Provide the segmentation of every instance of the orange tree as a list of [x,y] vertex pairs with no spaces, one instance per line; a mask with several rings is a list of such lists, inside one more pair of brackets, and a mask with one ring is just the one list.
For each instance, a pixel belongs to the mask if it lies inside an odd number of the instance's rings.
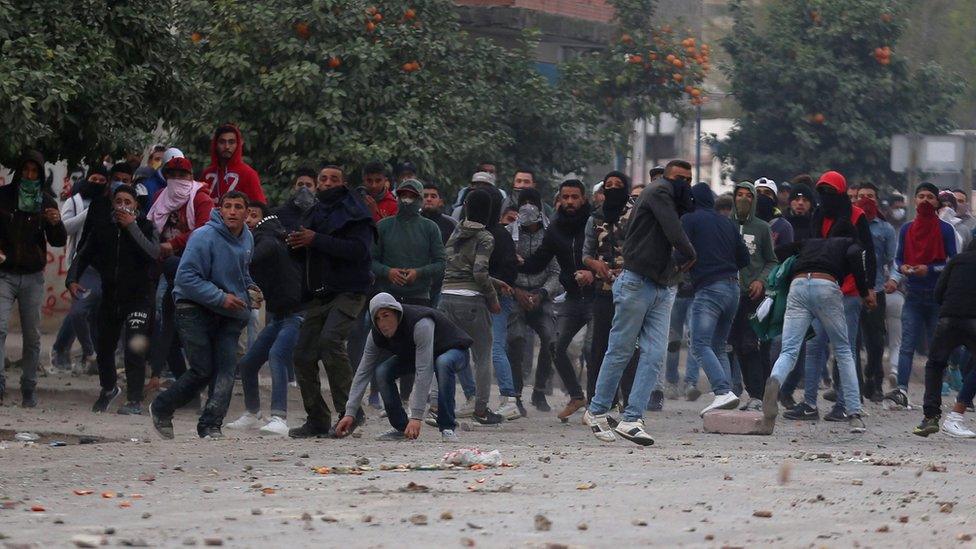
[[202,155],[214,125],[224,120],[239,123],[245,135],[247,156],[265,180],[284,184],[295,167],[338,161],[352,170],[373,159],[391,162],[409,159],[418,164],[422,176],[449,184],[463,182],[480,159],[493,160],[507,174],[518,164],[546,173],[570,171],[598,158],[602,149],[588,123],[593,109],[564,90],[553,88],[533,67],[528,52],[530,45],[508,50],[462,32],[449,0],[277,0],[254,2],[188,0],[178,27],[184,41],[193,45],[192,64],[205,80],[202,93],[207,106],[184,120],[173,120],[185,140],[193,141]]
[[678,32],[671,23],[654,24],[655,0],[609,0],[614,9],[615,35],[607,48],[583,55],[565,65],[562,86],[575,96],[583,99],[600,112],[600,129],[616,137],[615,143],[618,148],[625,145],[631,133],[633,120],[650,118],[665,112],[683,115],[688,107],[703,104],[707,99],[703,90],[704,79],[710,68],[710,45],[697,42],[690,31]]
[[766,176],[781,180],[802,172],[820,172],[833,168],[856,180],[871,180],[880,184],[895,181],[888,167],[891,135],[910,132],[941,132],[952,128],[949,113],[962,86],[935,64],[923,64],[915,69],[897,52],[897,42],[905,28],[912,4],[909,0],[785,0],[769,3],[757,13],[740,0],[731,1],[734,26],[722,43],[732,59],[727,69],[732,91],[744,111],[726,142],[718,144],[723,156],[734,164],[736,179]]

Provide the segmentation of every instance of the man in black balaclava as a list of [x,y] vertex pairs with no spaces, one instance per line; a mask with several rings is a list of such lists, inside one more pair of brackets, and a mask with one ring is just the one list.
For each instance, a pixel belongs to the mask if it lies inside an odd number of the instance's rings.
[[[586,225],[590,215],[590,207],[587,201],[583,182],[577,179],[570,179],[562,182],[559,189],[559,203],[556,218],[546,231],[541,245],[520,267],[520,272],[534,274],[546,269],[551,259],[555,257],[560,267],[560,281],[566,292],[566,300],[557,307],[557,339],[554,352],[554,360],[557,372],[570,396],[571,400],[557,416],[566,422],[570,416],[586,404],[583,391],[577,379],[568,354],[568,347],[574,336],[589,323],[592,312],[594,274],[584,266],[582,259],[582,248],[585,237]],[[533,391],[542,391],[544,387],[535,387]]]

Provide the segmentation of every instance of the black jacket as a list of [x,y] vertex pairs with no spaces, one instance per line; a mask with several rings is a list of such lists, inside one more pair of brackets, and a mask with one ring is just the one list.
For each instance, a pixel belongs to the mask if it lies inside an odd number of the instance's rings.
[[454,231],[458,224],[457,220],[438,211],[430,215],[426,212],[422,212],[423,216],[437,224],[442,236],[442,243],[446,244],[451,235]]
[[11,183],[0,188],[0,249],[6,256],[6,260],[0,264],[0,270],[20,274],[36,273],[42,271],[47,263],[47,245],[58,247],[64,246],[67,241],[67,232],[62,222],[52,226],[44,220],[43,211],[49,208],[59,209],[52,195],[46,192],[44,182],[41,183],[42,202],[39,212],[26,212],[18,209],[19,182],[21,167],[27,162],[37,163],[41,171],[41,178],[44,174],[44,157],[36,152],[31,152],[19,164]]
[[656,180],[646,187],[641,193],[634,207],[635,211],[631,213],[631,220],[624,246],[624,268],[649,279],[662,286],[675,285],[680,277],[672,256],[674,251],[689,259],[697,258],[696,252],[682,228],[671,184],[665,180]]
[[966,251],[955,256],[950,260],[939,277],[934,292],[934,296],[937,302],[941,304],[940,317],[965,318],[976,318],[976,252],[971,245]]
[[373,341],[377,346],[389,352],[407,364],[414,365],[416,354],[416,344],[414,340],[414,330],[417,322],[427,317],[434,321],[434,359],[448,350],[455,349],[466,350],[473,344],[473,340],[462,330],[455,325],[446,315],[437,309],[416,305],[408,305],[404,304],[401,319],[396,331],[391,338],[386,338],[374,325],[371,329]]
[[555,257],[560,267],[559,281],[570,298],[591,297],[594,293],[594,284],[580,288],[575,279],[575,272],[584,268],[582,260],[582,251],[585,240],[585,230],[590,213],[588,205],[571,219],[559,214],[545,231],[542,242],[537,250],[529,258],[524,258],[524,262],[519,268],[519,272],[533,274],[541,272],[547,268],[552,258]]
[[359,195],[343,186],[319,194],[319,201],[303,219],[303,225],[317,233],[310,247],[292,252],[301,262],[304,270],[303,287],[303,301],[308,301],[315,297],[323,297],[345,292],[367,294],[373,283],[371,268],[371,248],[376,236],[375,228],[372,217]]
[[[843,219],[835,219],[831,225],[829,231],[825,234],[823,230],[825,219],[823,208],[818,208],[812,216],[809,238],[830,238],[842,235],[846,237],[850,234],[850,227],[853,226],[853,231],[856,235],[855,239],[860,247],[866,252],[864,267],[866,275],[871,282],[871,288],[876,279],[877,259],[874,248],[874,239],[870,229],[870,222],[865,214],[858,207],[855,213],[846,213]],[[856,223],[850,220],[857,217]]]
[[140,213],[135,222],[124,229],[113,221],[109,197],[99,196],[93,200],[85,226],[86,235],[66,276],[66,286],[78,281],[87,267],[94,267],[100,275],[104,301],[118,303],[152,303],[154,294],[154,280],[157,274],[157,260],[159,252],[159,236],[153,224]]
[[300,266],[291,256],[285,243],[286,230],[280,222],[277,216],[271,215],[263,219],[253,230],[254,249],[249,270],[254,281],[263,292],[268,313],[287,314],[297,311],[300,307],[302,300],[302,275]]
[[791,245],[795,253],[799,254],[793,265],[791,276],[803,273],[824,273],[832,275],[837,281],[842,281],[848,275],[852,275],[859,295],[863,297],[867,295],[869,289],[873,287],[874,277],[868,278],[865,268],[867,253],[854,238],[810,238]]

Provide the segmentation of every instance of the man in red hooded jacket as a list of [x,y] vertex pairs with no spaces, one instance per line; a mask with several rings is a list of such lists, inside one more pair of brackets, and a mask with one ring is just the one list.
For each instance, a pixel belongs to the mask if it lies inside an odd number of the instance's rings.
[[203,179],[209,186],[214,203],[218,202],[221,196],[232,190],[239,191],[247,195],[250,201],[267,203],[257,172],[242,160],[243,146],[243,138],[239,129],[231,124],[223,124],[216,129],[211,144],[211,164],[203,171]]

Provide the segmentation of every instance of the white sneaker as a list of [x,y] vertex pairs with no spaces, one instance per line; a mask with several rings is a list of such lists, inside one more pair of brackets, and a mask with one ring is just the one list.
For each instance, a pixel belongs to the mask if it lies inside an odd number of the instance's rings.
[[733,392],[729,391],[730,392],[720,395],[716,395],[713,401],[700,412],[700,416],[703,416],[710,411],[718,409],[735,409],[739,403],[739,399]]
[[502,416],[507,420],[513,420],[521,418],[521,414],[514,400],[509,397],[501,397],[500,405],[495,413]]
[[475,397],[469,397],[464,404],[456,409],[456,418],[469,418],[473,416],[475,409]]
[[260,428],[260,432],[263,434],[270,434],[282,436],[287,436],[289,429],[285,420],[285,419],[279,416],[273,415],[267,424]]
[[976,433],[965,427],[963,415],[956,412],[949,412],[943,422],[941,428],[942,432],[952,437],[961,438],[976,438]]
[[654,438],[644,430],[644,423],[642,418],[632,422],[626,421],[621,421],[614,429],[615,432],[628,440],[642,446],[649,446],[654,444]]
[[616,437],[613,431],[610,427],[607,420],[607,414],[594,415],[588,410],[586,410],[583,417],[584,424],[590,427],[596,439],[605,442],[616,442]]
[[442,442],[451,443],[456,443],[460,441],[454,430],[448,429],[444,429],[446,430],[441,431],[441,438]]
[[253,414],[249,412],[245,412],[241,417],[233,422],[226,424],[225,427],[229,429],[244,430],[253,429],[257,429],[262,421],[261,413]]

